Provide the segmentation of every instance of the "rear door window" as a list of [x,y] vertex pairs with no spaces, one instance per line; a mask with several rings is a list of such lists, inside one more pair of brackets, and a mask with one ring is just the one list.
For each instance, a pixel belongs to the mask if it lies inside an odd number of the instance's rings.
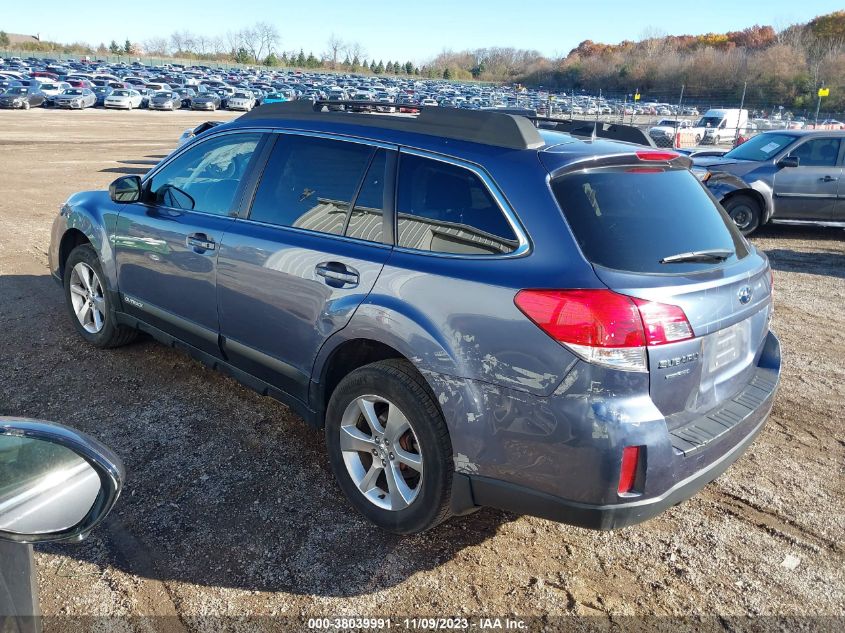
[[[747,255],[747,250],[741,237],[725,213],[688,170],[630,167],[595,169],[559,177],[552,181],[552,190],[586,259],[597,265],[618,270],[648,273],[686,273],[731,263]],[[679,254],[714,249],[733,253],[722,263],[706,262],[660,263],[662,259]]]
[[349,207],[373,155],[374,148],[363,144],[305,136],[284,134],[279,137],[263,173],[251,210],[250,219],[267,223],[338,235],[343,235]]
[[481,179],[472,171],[453,164],[404,153],[400,159],[397,201],[397,214],[398,246],[432,252],[467,255],[490,255],[510,253],[518,247],[518,238],[503,212]]

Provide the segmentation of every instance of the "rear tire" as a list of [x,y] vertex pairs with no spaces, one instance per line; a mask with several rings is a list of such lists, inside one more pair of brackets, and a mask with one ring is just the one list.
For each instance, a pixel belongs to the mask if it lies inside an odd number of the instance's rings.
[[333,392],[327,410],[325,432],[330,465],[342,490],[353,506],[371,522],[384,530],[399,534],[410,534],[425,531],[449,518],[453,469],[452,447],[447,427],[431,389],[412,364],[405,360],[389,359],[361,367],[344,378]]
[[23,109],[28,110],[31,108],[30,103],[27,101],[26,100],[23,104]]
[[135,329],[117,324],[111,297],[105,284],[105,278],[95,250],[87,243],[75,248],[70,254],[64,266],[64,284],[65,301],[71,321],[79,334],[88,342],[100,348],[112,348],[122,346],[131,342],[139,335]]
[[722,203],[729,216],[743,235],[747,236],[754,232],[759,227],[761,218],[761,209],[759,204],[755,199],[748,195],[742,194],[732,196]]

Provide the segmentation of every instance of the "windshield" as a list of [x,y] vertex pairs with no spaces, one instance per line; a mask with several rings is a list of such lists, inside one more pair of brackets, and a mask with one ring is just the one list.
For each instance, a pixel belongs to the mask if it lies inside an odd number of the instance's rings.
[[679,123],[679,122],[675,120],[667,119],[663,119],[656,125],[661,126],[674,127],[680,124]]
[[717,127],[722,122],[723,118],[718,116],[714,117],[712,116],[710,117],[702,117],[697,124],[697,127],[709,127],[713,128]]
[[559,177],[552,182],[552,189],[574,235],[587,259],[600,266],[620,270],[648,273],[690,273],[720,265],[707,262],[662,263],[662,259],[680,253],[717,249],[730,252],[725,264],[735,262],[746,255],[747,251],[739,234],[728,217],[715,203],[695,177],[688,170],[632,167],[595,169]]
[[15,88],[10,88],[7,92],[7,94],[18,95],[23,95],[27,94],[27,88],[21,87],[17,87]]
[[129,92],[125,90],[115,90],[112,94],[112,96],[119,97],[123,97],[130,96]]
[[81,89],[68,89],[63,92],[64,95],[74,96],[78,96],[83,94]]
[[793,136],[784,134],[761,134],[752,138],[725,154],[725,158],[740,160],[759,161],[769,160],[797,138]]

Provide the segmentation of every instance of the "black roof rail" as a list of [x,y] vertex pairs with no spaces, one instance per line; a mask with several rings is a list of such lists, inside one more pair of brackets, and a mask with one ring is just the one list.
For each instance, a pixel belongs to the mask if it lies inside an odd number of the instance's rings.
[[[258,106],[239,118],[244,119],[257,119],[280,118],[292,120],[327,121],[366,126],[444,137],[512,149],[538,149],[546,145],[535,126],[528,118],[494,111],[468,110],[447,107],[423,106],[416,104],[369,101],[326,101],[295,100]],[[420,111],[418,116],[376,116],[345,111],[323,111],[329,107],[358,108],[370,110],[381,108],[407,109]]]

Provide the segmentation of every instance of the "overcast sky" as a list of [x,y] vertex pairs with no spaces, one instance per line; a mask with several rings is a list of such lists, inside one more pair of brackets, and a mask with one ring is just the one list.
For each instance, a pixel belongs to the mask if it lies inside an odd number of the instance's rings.
[[82,40],[95,45],[110,40],[139,42],[185,29],[208,36],[223,35],[261,20],[276,25],[281,36],[280,50],[303,49],[319,54],[327,50],[326,39],[333,33],[345,40],[360,42],[369,57],[423,62],[445,49],[457,50],[495,46],[535,49],[548,56],[564,55],[585,38],[607,43],[640,39],[648,28],[675,35],[738,30],[757,23],[781,27],[842,8],[843,0],[814,0],[804,3],[793,0],[766,0],[758,3],[739,0],[709,0],[705,2],[665,2],[661,0],[544,0],[394,0],[390,2],[350,0],[306,0],[302,1],[240,0],[222,2],[211,0],[145,0],[122,2],[91,0],[73,4],[63,0],[8,1],[0,14],[0,30],[15,33],[40,34],[41,38],[65,42]]

